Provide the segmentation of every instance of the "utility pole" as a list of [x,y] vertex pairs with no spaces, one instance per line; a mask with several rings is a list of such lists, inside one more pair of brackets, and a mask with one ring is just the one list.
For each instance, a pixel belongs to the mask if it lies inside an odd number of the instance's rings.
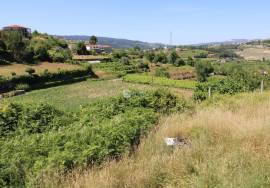
[[169,43],[171,47],[173,44],[173,38],[172,40],[173,35],[171,31],[170,34],[170,43]]

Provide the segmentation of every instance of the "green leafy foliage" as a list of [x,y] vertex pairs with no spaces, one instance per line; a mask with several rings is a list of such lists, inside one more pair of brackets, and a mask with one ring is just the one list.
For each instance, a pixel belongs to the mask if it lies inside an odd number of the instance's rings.
[[30,104],[26,105],[18,104],[7,104],[0,108],[0,113],[1,135],[0,142],[1,146],[0,151],[0,187],[34,187],[38,182],[42,182],[44,176],[52,178],[57,174],[61,175],[75,168],[85,168],[93,165],[102,163],[104,160],[112,158],[117,159],[124,153],[131,152],[133,147],[138,145],[140,141],[140,137],[146,135],[149,130],[154,126],[160,113],[182,112],[191,107],[183,98],[179,98],[165,91],[158,90],[144,93],[135,91],[130,91],[127,95],[96,102],[97,103],[82,107],[78,114],[68,115],[55,109],[50,106],[42,104],[36,105]]
[[247,72],[239,72],[223,79],[218,80],[209,82],[203,83],[198,84],[194,92],[193,98],[198,101],[202,101],[206,99],[208,95],[208,91],[209,87],[211,87],[211,91],[214,95],[215,93],[220,94],[234,94],[239,92],[254,91],[254,90],[259,88],[261,80],[263,79],[262,76],[251,74]]
[[157,68],[155,71],[154,75],[158,77],[163,77],[170,78],[169,72],[165,69],[167,68],[160,67],[162,68]]
[[86,48],[86,46],[84,42],[79,42],[76,44],[75,51],[78,55],[88,55],[89,54]]
[[33,67],[30,67],[26,68],[25,72],[29,74],[30,75],[34,74],[35,73],[35,69],[31,68]]
[[198,62],[195,67],[198,81],[203,82],[204,82],[208,79],[207,78],[211,72],[212,73],[214,70],[214,69],[211,63],[207,62]]
[[71,70],[61,70],[57,72],[51,72],[51,73],[46,71],[42,74],[38,75],[37,74],[33,74],[35,70],[30,67],[30,68],[26,70],[29,74],[30,75],[24,75],[16,76],[9,78],[0,78],[0,93],[9,91],[14,90],[17,85],[22,84],[27,84],[29,87],[29,89],[36,88],[41,88],[47,84],[47,83],[60,82],[71,81],[77,78],[81,78],[89,76],[94,77],[96,76],[92,70],[92,67],[88,65],[79,69]]
[[71,59],[71,53],[66,42],[62,40],[46,34],[41,34],[37,32],[32,35],[32,37],[24,36],[24,34],[20,32],[14,31],[4,31],[0,33],[0,55],[3,56],[4,60],[9,61],[14,61],[18,63],[34,63],[37,61],[52,61],[63,62],[67,60]]

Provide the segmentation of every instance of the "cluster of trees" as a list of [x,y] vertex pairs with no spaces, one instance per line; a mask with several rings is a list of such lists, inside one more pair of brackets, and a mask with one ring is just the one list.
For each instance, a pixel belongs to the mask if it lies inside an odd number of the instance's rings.
[[[78,42],[73,50],[73,52],[79,55],[94,55],[95,53],[95,51],[88,51],[87,49],[84,41],[79,41],[81,42]],[[91,36],[89,39],[89,44],[94,45],[96,45],[98,42],[98,38],[95,36]]]
[[0,58],[2,61],[22,63],[33,63],[41,61],[59,62],[63,62],[67,60],[71,59],[71,54],[68,48],[68,44],[63,40],[58,39],[52,36],[45,34],[41,34],[37,32],[38,31],[33,32],[31,39],[26,37],[20,32],[16,31],[0,31]]
[[185,65],[195,66],[195,61],[192,57],[188,57],[188,59],[186,61],[181,58],[177,53],[176,51],[172,51],[168,54],[164,53],[163,51],[155,53],[156,52],[150,51],[145,53],[145,58],[151,62],[152,63],[159,63],[166,64],[168,63],[173,65],[177,67]]

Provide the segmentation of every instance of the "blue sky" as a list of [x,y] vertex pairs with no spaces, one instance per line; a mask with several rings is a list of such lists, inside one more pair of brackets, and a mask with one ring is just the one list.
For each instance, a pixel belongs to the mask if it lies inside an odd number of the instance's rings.
[[189,44],[205,42],[244,38],[250,39],[259,38],[270,38],[270,1],[268,0],[42,0],[2,0],[0,7],[0,27],[12,24],[19,24],[27,26],[42,32],[46,32],[50,34],[71,35],[92,35],[122,38],[133,39],[151,42],[158,42],[169,43],[170,33],[173,32],[173,44]]

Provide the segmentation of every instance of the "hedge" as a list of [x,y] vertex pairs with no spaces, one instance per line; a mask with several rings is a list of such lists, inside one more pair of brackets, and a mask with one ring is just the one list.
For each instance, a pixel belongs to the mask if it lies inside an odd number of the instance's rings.
[[81,69],[69,70],[61,70],[57,72],[49,73],[51,72],[45,72],[39,75],[38,74],[14,76],[14,77],[8,79],[6,78],[0,77],[0,93],[8,92],[16,89],[16,86],[19,85],[25,84],[29,86],[29,89],[37,88],[41,88],[45,86],[46,86],[47,83],[60,82],[65,82],[84,77],[96,77],[90,66],[88,66]]

